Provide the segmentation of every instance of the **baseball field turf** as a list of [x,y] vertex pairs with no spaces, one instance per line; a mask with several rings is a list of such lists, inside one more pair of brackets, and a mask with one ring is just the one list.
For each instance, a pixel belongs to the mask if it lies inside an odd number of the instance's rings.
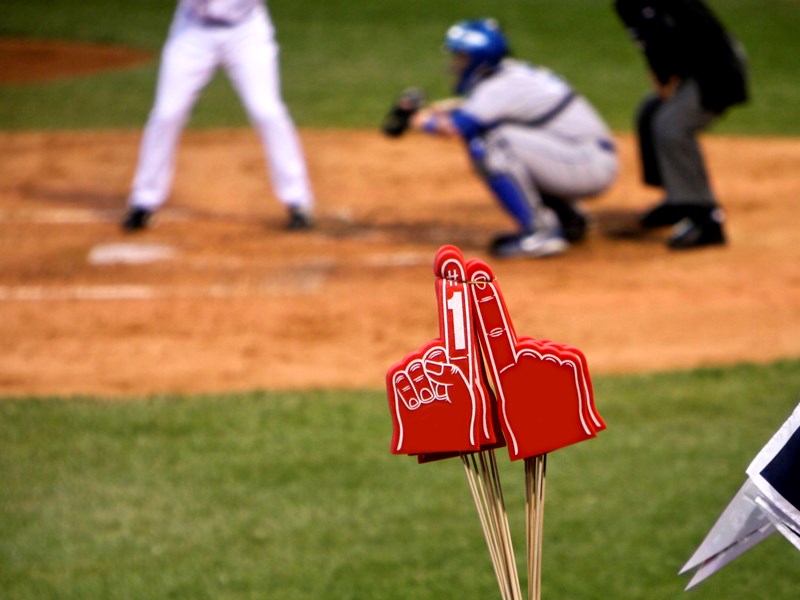
[[[0,599],[14,600],[65,599],[268,599],[423,600],[496,598],[497,586],[460,463],[450,460],[423,466],[388,453],[391,425],[381,381],[372,389],[142,397],[0,397]],[[750,460],[800,401],[800,358],[666,373],[595,376],[596,399],[610,430],[598,439],[554,453],[549,462],[543,579],[544,599],[726,600],[743,598],[794,599],[800,586],[799,554],[779,535],[771,537],[691,592],[682,592],[687,580],[676,575],[743,481]],[[506,24],[517,53],[562,72],[595,101],[616,130],[628,130],[634,105],[647,86],[641,61],[606,2],[591,0],[504,0],[492,6],[475,0],[424,2],[333,0],[273,1],[270,6],[281,44],[284,94],[300,127],[374,128],[398,88],[413,84],[444,95],[444,58],[437,50],[445,27],[458,18],[491,12]],[[752,56],[754,101],[716,129],[717,133],[760,136],[800,134],[800,83],[796,76],[800,6],[793,0],[711,0]],[[151,103],[157,65],[155,60],[138,67],[51,82],[0,86],[0,131],[141,128]],[[130,46],[158,53],[174,6],[169,0],[13,0],[3,8],[0,36],[64,39]],[[203,94],[192,120],[192,127],[240,127],[246,120],[228,83],[219,76]],[[515,545],[523,560],[523,471],[499,454]],[[5,349],[0,337],[0,378]],[[398,359],[411,348],[397,348]]]
[[[490,13],[504,23],[516,54],[560,72],[593,101],[615,129],[629,129],[635,105],[648,86],[642,60],[610,7],[610,3],[594,0],[506,0],[492,4],[479,0],[444,0],[435,3],[382,0],[366,3],[353,0],[313,0],[306,2],[272,2],[270,7],[282,49],[281,60],[284,95],[299,126],[323,127],[340,126],[375,127],[393,97],[405,86],[422,86],[431,96],[448,95],[445,54],[439,51],[446,27],[459,18]],[[796,54],[800,13],[794,0],[717,0],[710,3],[743,42],[750,56],[754,101],[716,128],[715,132],[793,135],[800,133],[800,108],[797,101]],[[21,87],[0,86],[0,127],[8,129],[140,127],[144,123],[154,90],[157,60],[144,66],[78,79]],[[77,40],[128,46],[158,53],[165,39],[175,3],[164,0],[89,0],[75,4],[65,0],[11,1],[0,22],[0,35]],[[220,75],[202,95],[192,120],[194,127],[244,125],[247,119],[226,79]]]

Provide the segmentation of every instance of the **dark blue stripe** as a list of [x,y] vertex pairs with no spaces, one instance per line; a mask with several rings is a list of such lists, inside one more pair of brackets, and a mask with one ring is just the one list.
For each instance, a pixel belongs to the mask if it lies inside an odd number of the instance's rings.
[[772,460],[761,472],[765,480],[790,503],[798,510],[800,510],[800,428],[794,433]]

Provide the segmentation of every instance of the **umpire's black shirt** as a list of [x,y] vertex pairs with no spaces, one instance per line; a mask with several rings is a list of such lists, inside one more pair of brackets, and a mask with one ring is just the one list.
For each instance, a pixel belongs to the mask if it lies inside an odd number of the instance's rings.
[[696,80],[699,85],[703,107],[721,114],[727,107],[746,101],[748,97],[745,61],[736,41],[728,34],[721,23],[700,0],[615,0],[614,5],[617,13],[642,50],[655,77],[662,84],[667,82],[673,77]]

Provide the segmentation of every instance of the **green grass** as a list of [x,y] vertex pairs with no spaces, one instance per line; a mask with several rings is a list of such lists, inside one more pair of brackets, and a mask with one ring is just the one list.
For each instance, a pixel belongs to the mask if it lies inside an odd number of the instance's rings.
[[[391,425],[383,391],[321,392],[137,399],[119,404],[102,398],[0,399],[0,596],[5,600],[96,598],[133,599],[171,598],[390,599],[494,598],[499,595],[460,464],[454,460],[422,466],[388,452]],[[610,428],[597,439],[553,454],[549,461],[543,582],[546,600],[668,599],[680,597],[687,579],[676,574],[744,480],[744,468],[800,399],[800,360],[769,365],[597,379],[597,399]],[[446,26],[460,18],[488,14],[485,0],[399,1],[309,0],[270,3],[280,42],[284,94],[299,125],[310,127],[376,127],[391,97],[408,84],[424,86],[432,96],[446,95],[445,58],[439,49]],[[154,52],[149,65],[56,82],[0,86],[0,130],[142,127],[152,101],[158,58],[175,4],[164,0],[10,0],[4,4],[0,35],[77,40],[125,45]],[[517,55],[561,72],[594,101],[616,130],[629,130],[633,109],[648,86],[643,63],[607,3],[591,0],[501,0],[490,11],[505,24]],[[752,63],[753,102],[722,120],[718,133],[800,135],[800,84],[796,71],[800,5],[794,0],[712,0],[712,4],[747,46]],[[794,599],[797,594],[797,553],[777,534],[708,580],[688,597],[717,600],[736,598]],[[194,127],[243,126],[247,120],[227,80],[218,76],[203,94],[191,121]],[[500,457],[518,556],[523,557],[523,467]]]
[[[443,0],[425,3],[396,0],[306,0],[302,2],[274,2],[270,5],[282,50],[281,59],[284,94],[298,125],[313,127],[376,127],[392,97],[409,84],[423,86],[433,97],[447,94],[446,60],[440,49],[444,31],[455,19],[491,14],[503,21],[517,55],[560,72],[591,98],[616,130],[630,130],[634,107],[649,85],[643,62],[611,8],[611,3],[592,0],[505,0],[488,5],[482,0]],[[53,83],[0,86],[0,130],[34,129],[142,127],[152,101],[159,49],[164,41],[174,5],[164,0],[86,0],[77,4],[70,0],[12,0],[4,5],[0,35],[56,38],[118,44],[151,50],[155,58],[149,65]],[[753,102],[734,111],[716,127],[719,133],[800,135],[800,80],[796,77],[797,33],[800,27],[800,5],[794,0],[711,0],[711,4],[747,47],[752,63]],[[220,74],[201,97],[191,123],[193,127],[244,126],[247,120],[227,80]]]
[[[176,398],[164,397],[112,403],[100,398],[50,399],[3,399],[0,404],[0,587],[4,600],[95,598],[284,599],[461,599],[498,597],[490,562],[460,463],[456,459],[425,465],[388,453],[391,423],[383,391],[341,392],[327,391]],[[596,400],[610,428],[596,439],[552,454],[549,459],[543,571],[544,597],[551,600],[624,598],[650,600],[678,598],[688,579],[676,575],[742,482],[746,466],[800,399],[800,360],[773,364],[650,375],[596,378]],[[698,599],[763,598],[778,600],[797,597],[797,551],[777,533],[708,580],[689,596]],[[510,463],[502,451],[499,456],[518,557],[523,558],[523,475],[521,463]]]

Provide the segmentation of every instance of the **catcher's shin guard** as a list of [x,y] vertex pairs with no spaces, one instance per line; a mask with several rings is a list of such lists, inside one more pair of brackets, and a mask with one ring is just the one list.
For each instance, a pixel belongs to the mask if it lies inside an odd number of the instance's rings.
[[505,174],[499,173],[490,175],[486,179],[487,184],[504,209],[520,224],[520,228],[524,231],[531,231],[533,228],[533,212],[531,206],[512,178]]
[[525,166],[519,162],[509,150],[501,138],[491,140],[487,143],[479,138],[474,138],[469,145],[469,152],[476,169],[501,205],[506,211],[519,225],[521,231],[530,232],[558,228],[558,221],[553,211],[543,205],[539,191],[535,187]]

